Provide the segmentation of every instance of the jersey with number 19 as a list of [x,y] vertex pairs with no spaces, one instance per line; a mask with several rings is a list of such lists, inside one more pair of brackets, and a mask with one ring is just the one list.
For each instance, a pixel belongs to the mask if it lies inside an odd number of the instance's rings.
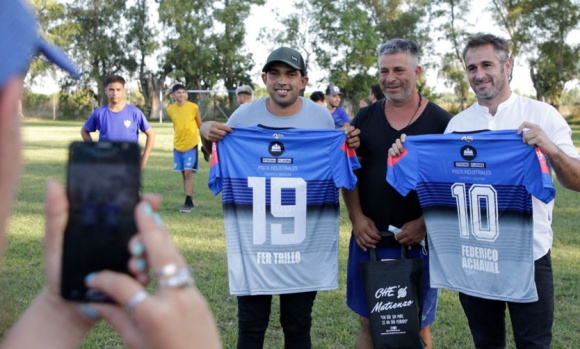
[[416,188],[426,223],[430,247],[431,287],[445,288],[482,298],[514,302],[532,302],[538,300],[534,279],[533,238],[533,215],[531,195],[546,203],[554,198],[555,192],[550,173],[542,152],[522,142],[522,137],[513,130],[438,135],[409,136],[404,143],[405,151],[401,156],[388,158],[387,181],[403,195]]
[[282,294],[334,289],[338,287],[338,227],[339,212],[338,187],[354,188],[357,179],[352,170],[360,167],[354,151],[347,147],[344,131],[295,129],[270,129],[259,127],[236,128],[213,146],[210,172],[209,187],[216,194],[222,192],[230,293],[236,295]]

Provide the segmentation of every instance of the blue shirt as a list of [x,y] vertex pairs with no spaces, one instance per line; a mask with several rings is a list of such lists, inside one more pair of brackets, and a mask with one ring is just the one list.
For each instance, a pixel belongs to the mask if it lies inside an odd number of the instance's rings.
[[99,141],[119,141],[138,142],[138,134],[139,130],[143,132],[147,131],[151,126],[140,109],[128,103],[120,112],[113,112],[106,106],[99,107],[94,111],[84,125],[85,129],[89,132],[99,131]]
[[353,149],[347,148],[345,132],[333,130],[278,129],[250,127],[246,128],[235,128],[218,143],[214,143],[210,172],[209,187],[217,195],[221,190],[224,215],[230,294],[237,295],[280,294],[337,289],[338,283],[339,187],[353,188],[357,182],[353,170],[360,166]]
[[419,197],[427,228],[430,250],[431,287],[445,288],[482,298],[514,302],[532,302],[538,299],[534,280],[532,195],[545,203],[554,199],[555,191],[550,173],[542,152],[522,142],[522,137],[514,130],[438,135],[409,136],[404,144],[405,152],[398,158],[388,158],[387,181],[404,196],[415,188]]
[[335,128],[339,128],[343,126],[345,122],[346,123],[350,123],[350,119],[347,114],[345,110],[339,107],[336,107],[334,111],[331,114],[334,120],[335,126]]

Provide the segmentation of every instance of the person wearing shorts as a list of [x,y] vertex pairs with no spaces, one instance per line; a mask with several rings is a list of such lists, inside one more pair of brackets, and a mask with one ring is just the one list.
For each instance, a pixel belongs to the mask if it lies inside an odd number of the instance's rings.
[[[357,171],[358,181],[355,191],[343,190],[343,194],[353,228],[352,236],[350,241],[347,274],[347,306],[360,316],[360,329],[356,344],[356,349],[373,348],[370,325],[367,308],[367,300],[359,265],[369,260],[368,248],[376,248],[380,259],[400,259],[401,245],[406,245],[408,258],[421,258],[424,262],[424,297],[420,335],[427,349],[432,349],[430,326],[435,319],[438,292],[429,286],[429,273],[428,246],[423,247],[421,243],[426,238],[426,229],[418,199],[415,191],[404,198],[392,187],[386,181],[388,151],[392,144],[404,133],[408,135],[443,133],[451,117],[449,113],[420,95],[416,89],[416,83],[421,71],[418,54],[418,47],[414,42],[404,39],[393,39],[380,46],[378,53],[380,77],[380,86],[387,97],[360,110],[352,121],[352,126],[359,129],[361,143],[356,152],[362,167]],[[379,232],[386,232],[390,224],[402,230],[395,239],[380,239]]]
[[169,116],[173,122],[174,126],[174,171],[179,171],[182,175],[185,197],[185,201],[180,210],[181,213],[190,213],[194,205],[193,200],[194,178],[193,174],[198,171],[198,155],[199,127],[201,124],[201,117],[197,104],[187,101],[188,95],[185,85],[177,84],[172,87],[172,95],[175,101],[167,110]]

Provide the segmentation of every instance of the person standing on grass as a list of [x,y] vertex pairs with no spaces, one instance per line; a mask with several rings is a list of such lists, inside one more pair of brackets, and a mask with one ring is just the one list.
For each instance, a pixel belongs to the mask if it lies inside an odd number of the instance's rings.
[[[449,123],[445,132],[467,132],[483,130],[502,130],[517,129],[522,136],[522,141],[530,146],[540,148],[547,158],[549,166],[555,173],[561,185],[569,190],[580,191],[580,156],[571,138],[572,131],[565,120],[555,108],[546,103],[519,96],[512,92],[509,86],[512,63],[509,54],[509,45],[506,40],[490,34],[482,34],[469,38],[463,52],[463,57],[470,85],[477,97],[477,103],[455,116]],[[539,300],[529,303],[509,302],[480,298],[459,292],[459,298],[468,321],[475,347],[480,348],[506,348],[505,308],[509,309],[511,323],[517,348],[550,348],[554,313],[554,294],[552,264],[550,251],[553,239],[551,224],[554,200],[547,204],[532,196],[533,212],[533,238],[534,278]],[[392,156],[396,156],[403,152],[403,143],[397,141],[390,150]],[[517,273],[517,270],[507,271]]]
[[[382,259],[391,258],[400,258],[401,245],[409,246],[408,258],[421,258],[424,262],[424,300],[420,334],[428,349],[432,348],[430,326],[435,320],[438,291],[429,287],[429,266],[428,251],[424,251],[420,243],[426,236],[426,229],[417,195],[402,196],[386,182],[386,165],[390,146],[404,133],[416,135],[442,133],[451,118],[450,114],[437,105],[421,96],[416,89],[416,84],[421,72],[418,47],[414,42],[406,39],[393,39],[379,46],[378,53],[380,86],[386,98],[360,110],[353,120],[352,126],[361,129],[361,144],[357,151],[362,167],[357,173],[359,181],[355,189],[342,191],[353,229],[350,242],[347,272],[347,306],[360,316],[360,327],[356,345],[356,349],[373,348],[366,294],[359,265],[370,260],[368,248],[377,248],[378,257]],[[381,240],[379,232],[388,230],[390,224],[403,230],[395,238]]]
[[[0,335],[0,349],[27,348],[53,348],[66,349],[79,348],[83,340],[100,318],[108,321],[129,348],[221,348],[217,327],[207,302],[194,286],[174,287],[160,287],[161,291],[154,294],[146,293],[141,283],[125,274],[105,271],[87,276],[85,281],[89,287],[108,294],[116,303],[100,304],[65,301],[59,293],[63,241],[68,212],[68,203],[64,188],[55,181],[49,181],[46,187],[46,219],[44,240],[34,242],[44,248],[45,285],[13,326]],[[47,60],[57,64],[75,78],[79,77],[79,72],[62,51],[45,41],[37,32],[37,22],[30,9],[32,5],[16,0],[0,1],[0,101],[0,261],[3,260],[5,242],[8,231],[8,221],[22,165],[22,142],[20,128],[22,121],[17,114],[18,104],[23,88],[23,81],[32,60],[38,53],[43,53]],[[147,279],[146,270],[137,270],[138,260],[145,261],[154,270],[166,270],[165,266],[185,266],[185,261],[174,244],[171,235],[164,227],[158,215],[152,210],[160,206],[160,197],[146,195],[134,212],[139,232],[131,243],[132,258],[128,267],[139,280]],[[26,286],[36,288],[37,284]],[[7,276],[0,272],[0,277]]]
[[108,105],[97,108],[90,116],[81,129],[81,135],[84,141],[89,142],[93,142],[91,135],[92,132],[99,131],[99,141],[125,141],[138,143],[139,135],[139,131],[144,132],[147,138],[144,151],[141,158],[141,171],[145,168],[147,162],[155,140],[155,133],[144,115],[139,108],[127,103],[125,99],[126,93],[124,77],[113,75],[106,78],[105,85],[106,93],[108,100]]
[[[270,128],[294,128],[316,130],[334,130],[334,122],[327,109],[301,96],[300,91],[304,89],[308,81],[304,60],[299,52],[287,47],[282,47],[271,52],[262,70],[262,80],[266,86],[269,97],[259,99],[247,106],[237,109],[225,125],[214,121],[203,122],[200,130],[204,147],[210,149],[212,142],[218,142],[234,131],[231,127],[248,127],[260,125]],[[307,349],[311,347],[311,338],[312,308],[318,291],[303,291],[300,292],[280,294],[280,319],[284,335],[285,348],[299,348]],[[250,295],[238,295],[238,348],[263,348],[265,335],[268,326],[271,309],[272,294],[268,294],[268,290],[257,290],[261,293]],[[288,276],[277,271],[274,264],[264,264],[263,275],[251,274],[252,279],[287,280]],[[358,148],[358,130],[348,126],[346,131],[348,147]],[[289,214],[293,211],[306,213],[305,208],[297,205],[288,205]],[[326,221],[334,219],[334,212],[328,211],[326,215],[317,215]],[[297,279],[292,289],[306,288]],[[238,256],[240,251],[228,251],[228,258]],[[239,283],[239,280],[230,278],[230,292],[234,283]],[[228,264],[232,276],[232,270],[242,266]],[[280,150],[278,143],[273,142],[272,149]],[[306,222],[306,217],[299,216],[297,221]],[[240,213],[239,219],[247,219],[246,215]],[[326,234],[320,234],[319,240]],[[299,271],[301,264],[296,264]],[[257,206],[258,211],[264,207]],[[333,247],[328,245],[328,251]],[[323,227],[329,223],[322,223]],[[298,180],[302,178],[290,178]],[[278,226],[282,224],[271,224]]]
[[167,108],[167,113],[173,122],[174,128],[174,171],[180,171],[182,175],[185,197],[185,201],[183,205],[180,209],[180,213],[190,213],[194,205],[192,198],[194,186],[194,175],[198,170],[198,154],[199,128],[202,123],[198,105],[187,100],[188,96],[186,88],[183,84],[175,84],[172,89],[172,95],[176,101]]

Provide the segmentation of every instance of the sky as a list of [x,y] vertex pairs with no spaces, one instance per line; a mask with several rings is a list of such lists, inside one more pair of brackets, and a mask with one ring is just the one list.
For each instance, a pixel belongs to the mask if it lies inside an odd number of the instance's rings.
[[[254,83],[261,85],[260,73],[262,67],[268,56],[268,49],[258,40],[259,32],[262,27],[273,28],[277,27],[276,19],[273,13],[277,10],[280,14],[292,12],[292,5],[294,1],[289,1],[267,0],[266,6],[253,6],[251,15],[246,21],[246,26],[247,30],[246,39],[247,47],[251,47],[255,64],[252,74]],[[472,0],[473,6],[468,18],[470,23],[481,32],[489,32],[496,35],[506,37],[506,36],[494,23],[490,16],[485,10],[489,3],[489,0]],[[530,77],[527,64],[520,60],[514,68],[512,83],[510,84],[512,88],[517,90],[521,93],[535,95],[535,91]],[[317,83],[317,81],[325,80],[324,73],[316,71],[309,71],[309,85],[306,91],[325,90],[327,83]],[[447,92],[450,90],[444,87],[444,80],[437,78],[437,71],[430,69],[427,73],[428,84],[435,87],[436,92]],[[446,51],[450,46],[445,47]]]
[[[265,6],[252,6],[251,14],[245,22],[247,32],[246,37],[246,46],[253,54],[255,66],[251,73],[253,81],[256,86],[261,86],[262,82],[260,77],[261,69],[266,60],[269,53],[268,48],[259,41],[259,33],[262,28],[272,29],[278,27],[274,11],[281,13],[288,13],[292,11],[293,0],[286,1],[272,0],[267,0]],[[488,32],[505,37],[507,36],[495,25],[490,16],[485,10],[490,2],[489,0],[472,0],[472,9],[468,17],[470,22],[477,31]],[[520,58],[516,63],[511,84],[512,88],[524,94],[535,94],[526,62]],[[313,70],[309,72],[310,81],[307,91],[323,90],[327,87],[325,82],[316,83],[326,79],[323,72]],[[437,73],[433,68],[427,71],[427,83],[434,87],[437,92],[449,92],[444,86],[444,81],[437,77]],[[33,91],[39,93],[55,93],[59,88],[53,80],[46,79],[37,86],[33,87]],[[446,43],[441,43],[444,52],[449,48]]]

